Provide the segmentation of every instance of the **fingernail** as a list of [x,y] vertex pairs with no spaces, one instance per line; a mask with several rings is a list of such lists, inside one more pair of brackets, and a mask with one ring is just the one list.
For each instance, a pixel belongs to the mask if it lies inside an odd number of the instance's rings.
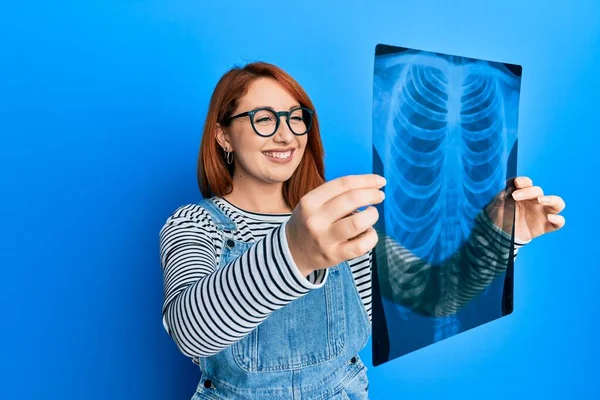
[[545,196],[542,196],[538,198],[539,203],[545,204],[550,202],[550,201],[549,197]]
[[384,185],[387,183],[386,179],[384,177],[380,176],[378,176],[378,183],[383,186]]
[[560,218],[557,215],[553,214],[548,214],[548,217],[549,221],[554,222],[559,222]]
[[522,198],[523,196],[524,195],[520,192],[513,192],[513,194],[512,195],[515,200],[518,200]]

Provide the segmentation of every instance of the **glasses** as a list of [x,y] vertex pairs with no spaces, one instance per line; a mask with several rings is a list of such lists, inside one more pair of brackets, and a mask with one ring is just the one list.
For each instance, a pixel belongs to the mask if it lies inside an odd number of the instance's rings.
[[245,116],[249,116],[253,129],[259,136],[266,137],[273,136],[279,128],[281,116],[285,116],[287,124],[292,133],[298,136],[306,134],[311,128],[314,111],[304,107],[299,107],[286,111],[274,111],[272,108],[262,107],[235,115],[225,119],[221,122],[228,125],[231,120]]

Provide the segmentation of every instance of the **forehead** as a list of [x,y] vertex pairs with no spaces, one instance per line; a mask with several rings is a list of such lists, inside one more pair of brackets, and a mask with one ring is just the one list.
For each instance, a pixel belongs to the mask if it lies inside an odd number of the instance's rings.
[[258,78],[249,85],[246,95],[240,98],[239,107],[241,109],[251,108],[261,106],[270,106],[277,110],[287,109],[299,103],[294,96],[290,93],[278,82],[274,79],[270,78]]

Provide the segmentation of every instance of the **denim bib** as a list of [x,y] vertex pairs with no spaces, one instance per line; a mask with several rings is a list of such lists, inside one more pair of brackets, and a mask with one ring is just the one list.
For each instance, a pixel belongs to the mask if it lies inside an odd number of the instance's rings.
[[[326,283],[320,289],[313,289],[303,296],[275,311],[242,339],[212,356],[198,358],[201,375],[193,400],[206,399],[234,400],[283,400],[314,399],[361,400],[368,399],[367,368],[357,354],[366,344],[371,331],[371,325],[355,285],[349,265],[345,261],[330,268]],[[237,227],[210,198],[198,202],[208,212],[217,228],[223,235],[222,252],[218,268],[222,267],[243,254],[254,243],[238,241],[234,237]]]

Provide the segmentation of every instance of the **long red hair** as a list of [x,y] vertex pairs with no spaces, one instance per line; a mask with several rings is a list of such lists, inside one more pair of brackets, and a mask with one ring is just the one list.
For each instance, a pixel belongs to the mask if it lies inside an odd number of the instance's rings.
[[[249,86],[254,80],[263,77],[269,77],[275,79],[299,101],[300,105],[314,110],[314,105],[305,91],[290,75],[277,66],[263,62],[254,62],[241,67],[234,67],[223,75],[217,84],[211,98],[205,123],[199,152],[197,168],[198,185],[204,198],[215,195],[220,197],[229,193],[226,189],[232,185],[233,164],[226,164],[224,151],[216,140],[216,123],[232,115],[238,105],[239,99],[246,94]],[[318,118],[316,111],[313,116],[312,126],[308,133],[307,145],[301,161],[294,173],[283,185],[283,195],[287,204],[293,209],[304,195],[325,182],[324,159],[324,151],[320,135]]]

